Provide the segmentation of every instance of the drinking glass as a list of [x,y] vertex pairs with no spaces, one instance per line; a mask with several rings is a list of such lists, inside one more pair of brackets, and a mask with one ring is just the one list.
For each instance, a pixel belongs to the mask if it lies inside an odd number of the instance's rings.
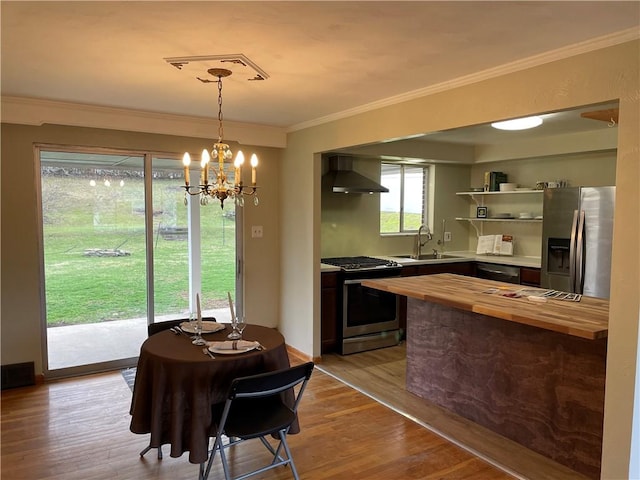
[[236,328],[239,334],[239,337],[241,340],[243,332],[246,326],[246,322],[244,316],[241,316],[237,318],[236,324]]
[[202,322],[198,321],[197,314],[193,313],[193,322],[190,315],[190,322],[196,332],[195,336],[192,336],[192,343],[199,346],[206,345],[206,341],[201,337],[202,331]]
[[191,336],[191,338],[193,341],[196,337],[195,333],[197,330],[197,316],[196,312],[189,312],[189,333],[194,332]]
[[232,340],[236,340],[241,338],[241,334],[239,333],[238,332],[238,318],[234,316],[231,319],[232,332],[227,336],[227,338]]

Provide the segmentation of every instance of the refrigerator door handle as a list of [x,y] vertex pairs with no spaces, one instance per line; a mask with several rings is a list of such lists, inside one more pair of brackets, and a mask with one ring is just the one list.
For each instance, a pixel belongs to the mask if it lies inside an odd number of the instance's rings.
[[578,221],[579,211],[574,209],[571,231],[569,257],[569,282],[571,293],[575,293],[576,275],[576,241]]
[[576,261],[576,269],[575,286],[574,293],[583,293],[584,262],[583,260],[584,252],[584,241],[585,219],[585,210],[580,211],[577,233],[575,263]]

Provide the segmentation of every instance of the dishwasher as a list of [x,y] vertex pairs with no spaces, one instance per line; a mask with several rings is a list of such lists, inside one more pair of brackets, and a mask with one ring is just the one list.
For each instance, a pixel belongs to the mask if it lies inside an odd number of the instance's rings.
[[476,277],[509,283],[520,284],[520,268],[511,266],[502,265],[487,263],[476,263]]

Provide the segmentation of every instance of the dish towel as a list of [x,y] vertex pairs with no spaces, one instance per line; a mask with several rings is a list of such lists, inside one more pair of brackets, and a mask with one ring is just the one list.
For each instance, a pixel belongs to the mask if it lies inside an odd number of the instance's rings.
[[212,348],[215,348],[221,350],[240,350],[263,349],[262,345],[258,341],[236,340],[231,340],[227,341],[219,341],[207,342],[207,345]]

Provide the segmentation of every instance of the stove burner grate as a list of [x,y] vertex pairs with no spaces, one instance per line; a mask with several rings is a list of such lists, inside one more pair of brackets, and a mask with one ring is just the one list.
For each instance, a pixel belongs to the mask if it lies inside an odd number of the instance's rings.
[[339,257],[325,258],[321,259],[322,263],[340,267],[344,270],[359,270],[376,268],[397,267],[400,265],[394,261],[363,256],[355,256],[353,257]]

